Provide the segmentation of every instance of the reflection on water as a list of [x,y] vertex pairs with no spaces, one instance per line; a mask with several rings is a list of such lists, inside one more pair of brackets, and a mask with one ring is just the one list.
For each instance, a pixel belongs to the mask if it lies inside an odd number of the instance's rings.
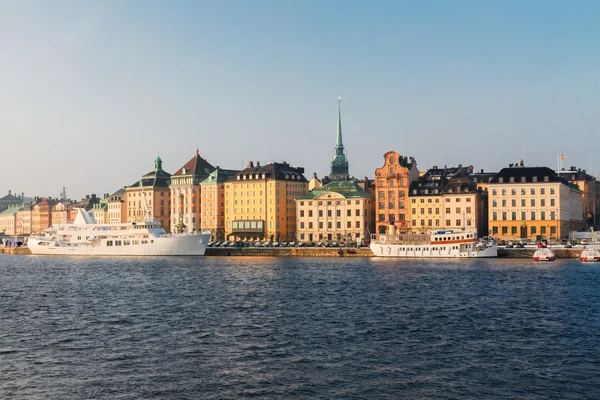
[[529,260],[404,260],[361,258],[150,258],[59,258],[0,256],[0,398],[262,398],[470,398],[506,398],[569,399],[594,398],[600,382],[600,368],[597,358],[600,348],[600,266],[565,260],[549,263],[535,263]]

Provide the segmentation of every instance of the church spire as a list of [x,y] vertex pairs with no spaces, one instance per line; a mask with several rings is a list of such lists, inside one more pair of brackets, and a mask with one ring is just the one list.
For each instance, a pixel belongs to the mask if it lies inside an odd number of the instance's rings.
[[349,167],[347,159],[345,154],[342,136],[341,113],[341,97],[338,97],[338,122],[337,131],[336,146],[335,146],[333,159],[331,165],[330,179],[335,180],[343,180],[349,178]]
[[336,154],[343,154],[344,147],[343,145],[342,136],[342,132],[341,111],[341,97],[338,97],[338,124],[337,129],[336,150]]

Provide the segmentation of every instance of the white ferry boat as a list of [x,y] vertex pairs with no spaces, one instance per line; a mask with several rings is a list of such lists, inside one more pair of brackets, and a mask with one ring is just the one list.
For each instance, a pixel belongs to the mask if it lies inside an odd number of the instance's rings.
[[580,256],[580,260],[584,262],[600,262],[600,251],[596,248],[590,247],[586,247],[582,252]]
[[210,233],[196,233],[167,234],[158,222],[151,221],[138,223],[110,224],[97,224],[92,214],[79,208],[74,224],[57,224],[47,229],[43,235],[31,236],[28,240],[27,244],[33,255],[72,255],[95,256],[177,256],[190,255],[203,256],[210,238]]
[[478,240],[476,229],[469,229],[467,230],[443,230],[433,231],[428,234],[410,234],[388,235],[380,235],[379,240],[372,239],[370,247],[374,255],[380,257],[433,258],[466,258],[497,257],[497,246],[493,240]]
[[557,258],[556,257],[555,253],[550,248],[544,247],[542,247],[537,249],[534,253],[533,257],[534,261],[553,261]]

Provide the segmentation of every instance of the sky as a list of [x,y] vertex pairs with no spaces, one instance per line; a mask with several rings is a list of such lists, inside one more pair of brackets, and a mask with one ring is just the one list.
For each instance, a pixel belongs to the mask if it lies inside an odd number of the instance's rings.
[[142,0],[66,1],[0,0],[0,197],[10,190],[30,196],[59,196],[64,185],[70,199],[80,199],[86,194],[112,193],[152,170],[158,153],[167,172],[173,173],[192,157],[196,148],[213,166],[241,170],[249,161],[284,162],[305,168],[306,177],[328,175],[336,137],[338,96],[342,98],[343,137],[352,175],[373,177],[386,151],[393,150],[416,159],[419,170],[437,166],[473,165],[476,170],[496,171],[523,158],[526,165],[547,165],[556,169],[558,154],[565,154],[564,167],[573,165],[597,175],[600,170],[600,1],[466,1],[238,0],[192,1]]

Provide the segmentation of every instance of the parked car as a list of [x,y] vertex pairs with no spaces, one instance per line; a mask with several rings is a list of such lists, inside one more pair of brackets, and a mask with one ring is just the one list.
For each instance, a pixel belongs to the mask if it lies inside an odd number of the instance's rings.
[[581,239],[580,242],[581,245],[588,245],[588,240],[586,239]]

